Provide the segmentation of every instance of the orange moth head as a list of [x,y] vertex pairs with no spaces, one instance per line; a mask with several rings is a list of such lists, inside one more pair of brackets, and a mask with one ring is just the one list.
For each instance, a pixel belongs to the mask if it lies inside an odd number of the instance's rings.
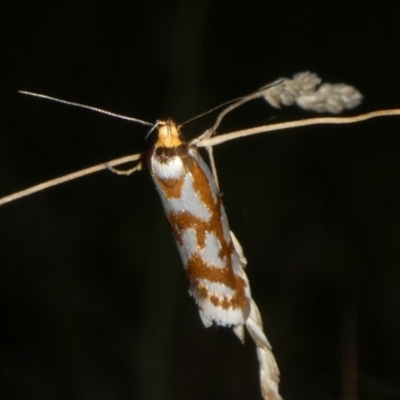
[[156,147],[165,147],[170,148],[177,147],[183,143],[182,136],[180,132],[179,127],[171,118],[167,120],[161,120],[157,121],[158,125],[158,134],[156,143]]

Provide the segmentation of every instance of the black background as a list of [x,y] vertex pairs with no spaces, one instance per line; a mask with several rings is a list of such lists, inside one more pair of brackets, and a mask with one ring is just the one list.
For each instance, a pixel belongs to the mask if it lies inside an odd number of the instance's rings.
[[[344,82],[356,86],[366,97],[362,105],[347,115],[400,106],[399,11],[387,2],[304,1],[207,1],[83,1],[14,1],[1,6],[1,33],[0,196],[82,168],[147,149],[151,142],[143,140],[148,128],[88,111],[16,94],[17,89],[34,91],[152,121],[170,115],[180,122],[235,96],[243,95],[277,78],[306,70],[317,72],[327,82]],[[228,329],[203,328],[194,302],[187,294],[186,278],[152,181],[145,171],[127,178],[103,171],[0,207],[0,392],[3,399],[260,399],[255,349],[250,340],[243,347]],[[393,117],[345,126],[318,126],[242,139],[216,147],[215,153],[224,200],[232,228],[244,247],[253,294],[263,315],[266,330],[281,370],[281,391],[284,399],[356,399],[396,399],[400,399],[400,311],[399,118]],[[275,110],[260,101],[247,105],[226,120],[219,132],[312,116],[296,109]],[[214,121],[209,117],[186,127],[187,136],[194,137]]]

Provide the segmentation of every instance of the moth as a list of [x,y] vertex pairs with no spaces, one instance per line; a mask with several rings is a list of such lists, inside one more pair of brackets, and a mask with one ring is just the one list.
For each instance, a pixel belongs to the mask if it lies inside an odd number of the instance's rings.
[[[64,176],[0,199],[0,205],[72,179],[107,168],[117,173],[128,175],[141,169],[145,161],[157,190],[177,244],[178,250],[190,283],[189,292],[197,304],[202,322],[207,327],[214,325],[231,328],[243,343],[246,328],[256,345],[260,369],[260,380],[262,396],[267,400],[279,400],[279,370],[270,345],[263,330],[262,319],[252,295],[245,269],[247,262],[240,243],[230,229],[227,216],[222,202],[212,150],[212,146],[237,138],[274,130],[314,124],[339,123],[349,123],[385,115],[399,115],[399,110],[379,111],[355,117],[339,118],[320,118],[258,127],[217,136],[217,130],[224,116],[246,102],[262,97],[273,107],[296,104],[304,109],[319,112],[339,113],[344,110],[356,107],[362,100],[362,96],[354,87],[343,84],[321,84],[321,79],[315,74],[305,72],[294,75],[293,79],[282,78],[248,95],[232,101],[218,116],[214,126],[192,141],[187,141],[182,132],[182,127],[171,119],[158,121],[153,128],[156,132],[154,143],[146,154],[137,154],[112,161]],[[33,94],[42,97],[120,117],[115,114],[94,108],[41,95]],[[128,171],[117,170],[113,167],[129,161],[137,161],[136,165]],[[199,147],[206,147],[210,156],[211,170],[199,152]],[[152,124],[131,117],[122,117],[148,125]]]
[[278,391],[279,371],[269,344],[263,332],[261,318],[256,305],[251,296],[249,282],[244,270],[246,263],[240,244],[230,230],[222,199],[210,170],[200,155],[196,147],[188,144],[173,120],[159,121],[158,133],[156,142],[147,155],[149,169],[161,199],[164,210],[172,228],[181,258],[190,282],[189,292],[198,305],[201,319],[206,328],[215,325],[231,327],[240,340],[244,342],[244,325],[256,343],[260,362],[261,382],[264,399],[281,399]]

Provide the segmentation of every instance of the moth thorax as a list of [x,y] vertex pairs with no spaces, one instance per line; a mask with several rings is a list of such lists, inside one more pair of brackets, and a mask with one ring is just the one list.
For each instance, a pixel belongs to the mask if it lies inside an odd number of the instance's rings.
[[181,134],[177,125],[171,118],[167,120],[162,120],[158,121],[158,135],[156,145],[158,147],[165,147],[170,148],[177,147],[182,144]]

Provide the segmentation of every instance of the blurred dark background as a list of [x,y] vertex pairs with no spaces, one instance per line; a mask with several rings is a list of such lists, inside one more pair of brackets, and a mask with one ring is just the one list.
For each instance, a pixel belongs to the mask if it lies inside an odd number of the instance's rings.
[[[240,96],[278,78],[307,70],[315,71],[327,82],[354,84],[365,96],[365,102],[347,115],[400,106],[399,10],[384,7],[384,3],[303,1],[195,1],[85,1],[14,1],[0,5],[1,54],[0,165],[0,196],[82,168],[147,149],[146,127],[76,108],[16,94],[17,89],[34,91],[152,121],[168,115],[181,122],[228,99]],[[6,399],[158,400],[181,399],[261,399],[255,350],[250,340],[243,347],[229,329],[203,328],[194,302],[188,295],[186,277],[152,181],[146,171],[124,178],[104,171],[0,207],[0,397]],[[231,226],[244,247],[253,294],[261,310],[267,334],[281,370],[281,392],[285,400],[340,399],[400,399],[400,219],[399,208],[400,180],[400,119],[394,117],[345,126],[317,126],[248,138],[218,146],[215,151],[220,181]],[[312,116],[296,108],[274,110],[259,100],[227,117],[219,132]],[[193,138],[213,123],[213,115],[189,125],[184,131]]]

